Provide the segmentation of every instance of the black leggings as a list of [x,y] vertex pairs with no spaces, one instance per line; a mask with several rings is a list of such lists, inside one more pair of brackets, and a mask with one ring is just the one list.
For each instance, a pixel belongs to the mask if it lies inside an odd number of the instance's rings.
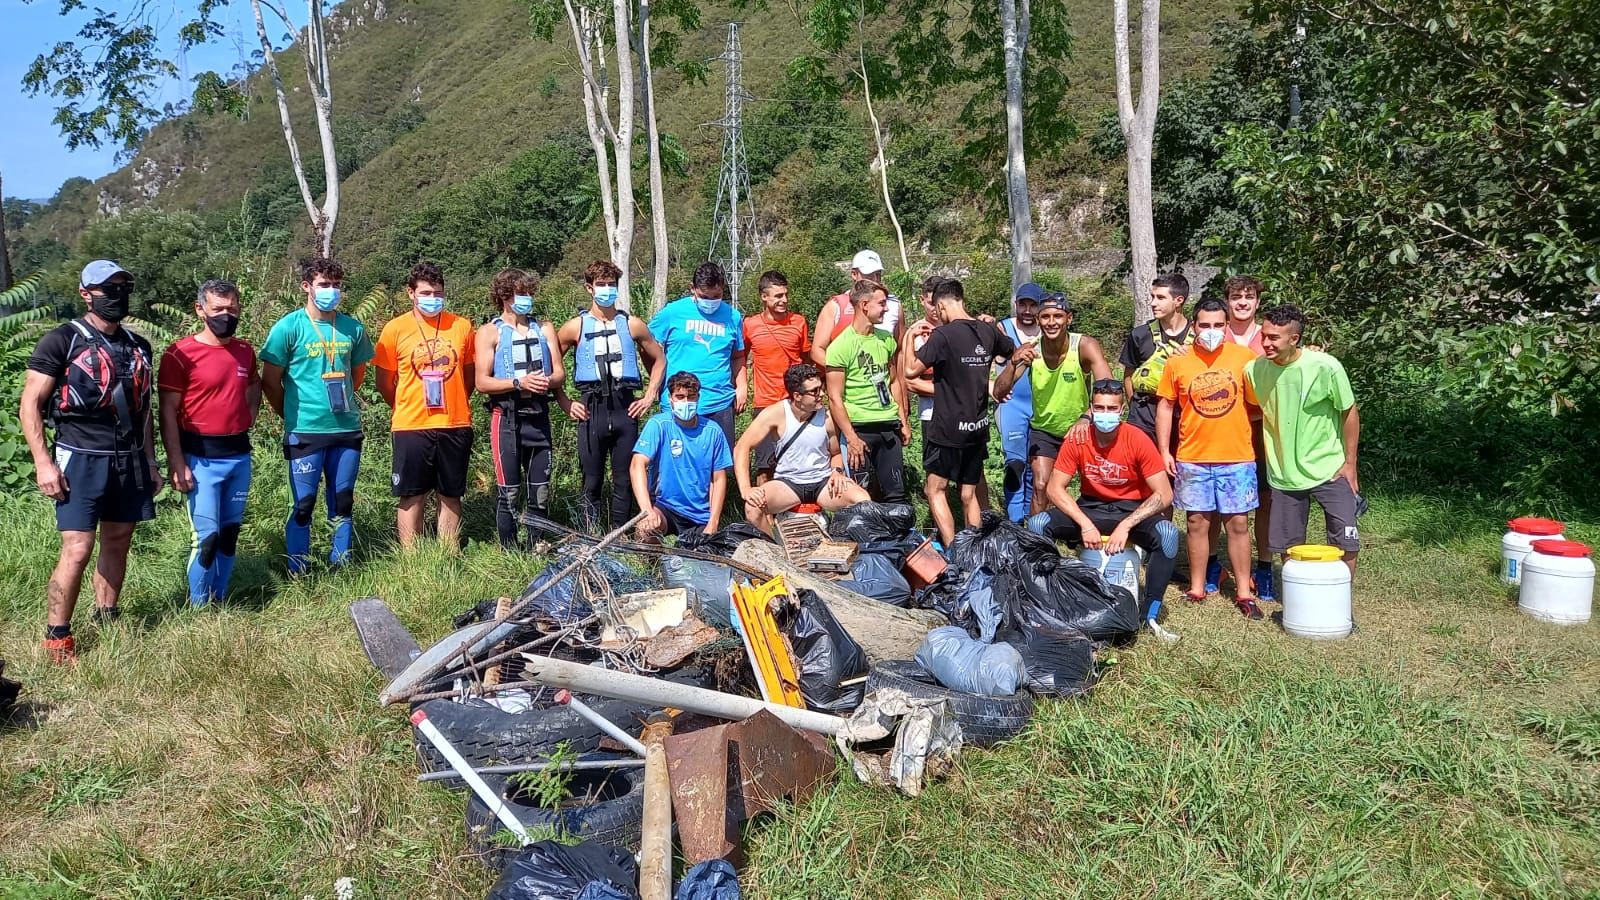
[[583,481],[580,512],[585,529],[595,531],[600,524],[600,507],[603,501],[606,461],[610,459],[612,494],[607,531],[624,523],[632,516],[635,506],[631,488],[629,469],[639,430],[638,421],[628,415],[628,408],[636,399],[634,391],[619,391],[608,396],[598,393],[585,393],[582,398],[590,416],[576,425],[579,460]]
[[[492,410],[490,427],[491,449],[497,485],[496,506],[496,522],[499,541],[504,548],[515,548],[518,542],[519,498],[530,514],[547,518],[552,465],[550,422],[547,413],[540,414],[529,411],[514,412],[503,406],[497,406]],[[529,527],[530,544],[535,529]]]

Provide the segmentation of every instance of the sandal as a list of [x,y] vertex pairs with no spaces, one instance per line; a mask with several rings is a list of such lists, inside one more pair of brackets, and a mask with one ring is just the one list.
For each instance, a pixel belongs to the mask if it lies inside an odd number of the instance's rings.
[[1201,603],[1208,599],[1209,595],[1202,591],[1198,592],[1191,590],[1186,590],[1183,595],[1184,599],[1192,603]]

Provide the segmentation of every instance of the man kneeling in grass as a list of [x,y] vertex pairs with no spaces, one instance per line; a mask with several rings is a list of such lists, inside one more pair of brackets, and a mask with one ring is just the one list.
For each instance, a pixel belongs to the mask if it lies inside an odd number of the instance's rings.
[[[1122,421],[1125,398],[1124,384],[1114,379],[1096,380],[1089,403],[1094,435],[1091,441],[1063,443],[1045,489],[1050,507],[1027,520],[1031,531],[1050,538],[1112,555],[1132,544],[1146,550],[1147,558],[1141,616],[1153,632],[1167,641],[1177,638],[1157,625],[1162,599],[1175,567],[1179,535],[1176,525],[1160,514],[1172,503],[1172,491],[1165,466],[1152,441],[1141,429]],[[1080,476],[1082,498],[1074,499],[1068,489],[1074,476]]]
[[[870,499],[869,493],[845,474],[837,429],[826,407],[822,377],[814,365],[802,363],[789,366],[783,378],[788,397],[761,410],[734,449],[734,472],[746,505],[746,519],[763,531],[770,530],[775,516],[804,503],[817,503],[830,512]],[[751,487],[750,464],[753,451],[765,441],[775,448],[773,478],[761,486]]]
[[639,540],[653,542],[666,533],[682,537],[695,532],[716,532],[727,487],[727,470],[733,465],[729,445],[719,424],[698,414],[701,385],[697,375],[681,371],[668,378],[667,391],[670,411],[657,414],[642,427],[630,465],[630,483],[644,515],[637,528]]

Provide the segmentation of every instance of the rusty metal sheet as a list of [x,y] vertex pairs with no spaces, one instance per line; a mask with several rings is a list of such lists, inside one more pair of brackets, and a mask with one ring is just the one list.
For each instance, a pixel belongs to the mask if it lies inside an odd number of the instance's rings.
[[673,795],[674,815],[684,856],[690,865],[711,859],[723,859],[738,864],[742,826],[753,817],[772,808],[779,800],[802,802],[838,770],[833,749],[825,736],[792,728],[764,710],[742,721],[669,736],[665,742]]

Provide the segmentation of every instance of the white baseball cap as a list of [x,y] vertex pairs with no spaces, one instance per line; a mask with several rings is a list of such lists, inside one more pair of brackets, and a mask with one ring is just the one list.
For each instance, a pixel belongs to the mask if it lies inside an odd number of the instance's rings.
[[878,253],[869,249],[858,252],[852,259],[851,267],[862,274],[881,273],[884,268],[881,258]]
[[109,282],[111,278],[119,274],[129,275],[119,264],[110,260],[100,259],[89,262],[82,271],[80,277],[80,288],[86,288],[98,286]]

